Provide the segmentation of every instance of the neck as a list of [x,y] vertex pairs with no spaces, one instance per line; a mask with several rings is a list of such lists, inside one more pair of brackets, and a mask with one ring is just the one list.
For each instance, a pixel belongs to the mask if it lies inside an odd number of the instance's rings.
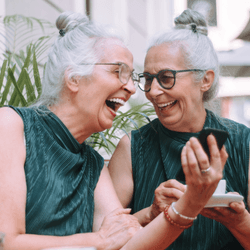
[[87,121],[91,121],[92,120],[87,118],[84,114],[80,113],[78,109],[75,107],[71,105],[67,105],[66,103],[61,103],[50,107],[49,108],[64,124],[68,129],[75,139],[81,144],[96,131],[93,130],[93,126]]

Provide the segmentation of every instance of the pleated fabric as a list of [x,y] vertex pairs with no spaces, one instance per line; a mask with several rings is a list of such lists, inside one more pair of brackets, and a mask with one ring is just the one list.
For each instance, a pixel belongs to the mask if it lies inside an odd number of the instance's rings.
[[94,191],[104,164],[104,160],[98,153],[85,143],[81,144],[75,139],[67,128],[56,115],[50,112],[46,107],[42,106],[38,108],[21,108],[11,107],[23,118],[26,144],[26,151],[25,172],[27,187],[26,214],[26,234],[52,235],[61,236],[92,231],[94,207]]
[[[170,131],[163,126],[157,118],[151,122],[138,130],[132,131],[131,146],[132,162],[134,185],[134,193],[131,206],[133,213],[151,205],[153,201],[155,189],[163,182],[172,179],[178,179],[181,183],[186,181],[182,178],[181,157],[180,159],[182,149],[185,144],[192,136],[197,137],[199,133],[186,133]],[[226,192],[235,191],[244,196],[244,200],[247,208],[248,180],[249,148],[250,136],[250,129],[243,125],[230,120],[218,117],[212,111],[206,110],[207,114],[204,127],[216,128],[228,131],[230,135],[225,144],[229,157],[224,169],[224,178],[227,182]],[[191,228],[185,230],[176,241],[166,249],[190,249],[194,250],[219,249],[243,249],[229,231],[221,224],[213,220],[198,215],[198,219],[196,220]]]

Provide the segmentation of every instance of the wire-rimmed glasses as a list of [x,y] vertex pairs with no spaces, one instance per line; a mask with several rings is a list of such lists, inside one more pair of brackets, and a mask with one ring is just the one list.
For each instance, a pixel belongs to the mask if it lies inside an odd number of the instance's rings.
[[171,89],[175,85],[176,79],[176,74],[181,72],[200,71],[204,71],[206,70],[199,69],[195,69],[179,70],[175,70],[166,69],[159,71],[157,74],[143,73],[138,74],[139,78],[139,87],[141,90],[145,92],[149,92],[151,89],[152,82],[154,78],[156,78],[160,86],[165,89]]
[[[133,71],[131,73],[129,66],[127,64],[123,63],[95,63],[94,65],[119,65],[119,79],[123,84],[127,84],[131,76],[131,78],[133,82],[135,86],[138,81],[139,83],[139,77],[137,73]],[[88,65],[92,65],[93,64],[86,64]]]

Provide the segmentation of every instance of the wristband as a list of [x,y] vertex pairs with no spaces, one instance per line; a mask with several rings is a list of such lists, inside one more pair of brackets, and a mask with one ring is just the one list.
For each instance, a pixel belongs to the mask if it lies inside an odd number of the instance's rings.
[[197,215],[196,217],[191,217],[185,216],[181,214],[175,209],[174,204],[177,202],[173,202],[171,205],[171,207],[173,211],[176,215],[178,215],[182,218],[184,219],[193,221],[197,219]]
[[165,207],[164,213],[167,220],[173,225],[178,227],[182,229],[186,229],[192,226],[193,222],[193,220],[190,224],[186,225],[181,225],[177,223],[172,220],[168,213],[168,210],[170,206],[169,205]]

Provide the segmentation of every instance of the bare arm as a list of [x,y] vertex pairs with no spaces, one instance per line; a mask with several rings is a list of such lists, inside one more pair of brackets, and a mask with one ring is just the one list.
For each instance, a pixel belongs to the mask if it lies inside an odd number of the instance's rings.
[[[109,170],[116,192],[121,203],[124,208],[129,207],[133,196],[134,187],[132,170],[131,149],[131,143],[130,138],[126,134],[120,141],[109,163]],[[144,209],[134,214],[139,220],[140,224],[144,226],[150,222],[152,218],[151,213],[151,206]]]
[[[12,249],[25,250],[36,250],[51,247],[74,246],[94,246],[98,249],[118,249],[127,242],[138,229],[139,225],[133,216],[128,215],[129,211],[122,209],[114,190],[106,167],[103,169],[95,191],[95,198],[96,206],[94,214],[94,227],[97,232],[71,235],[62,237],[56,236],[34,235],[26,234],[25,229],[26,186],[24,166],[26,155],[26,151],[24,143],[24,128],[22,119],[15,111],[10,108],[0,108],[0,186],[0,230],[6,234],[4,250]],[[101,224],[104,216],[106,216],[103,222],[102,227]]]
[[[190,140],[184,148],[182,152],[182,164],[186,179],[187,189],[181,197],[175,204],[176,210],[181,214],[191,217],[197,216],[210,198],[215,190],[219,181],[222,177],[223,167],[227,158],[227,154],[224,147],[219,153],[215,138],[210,135],[209,138],[209,147],[211,147],[211,161],[209,162],[207,156],[201,147],[197,139],[191,138]],[[141,249],[145,250],[149,249],[162,250],[166,248],[180,235],[183,230],[176,226],[172,225],[169,221],[165,219],[163,213],[162,213],[140,231],[136,233],[134,237],[121,249],[130,249],[137,250]],[[189,224],[190,221],[182,218],[174,213],[170,207],[168,211],[171,218],[176,222],[182,225]],[[206,169],[211,165],[210,173],[202,174],[199,168]]]

